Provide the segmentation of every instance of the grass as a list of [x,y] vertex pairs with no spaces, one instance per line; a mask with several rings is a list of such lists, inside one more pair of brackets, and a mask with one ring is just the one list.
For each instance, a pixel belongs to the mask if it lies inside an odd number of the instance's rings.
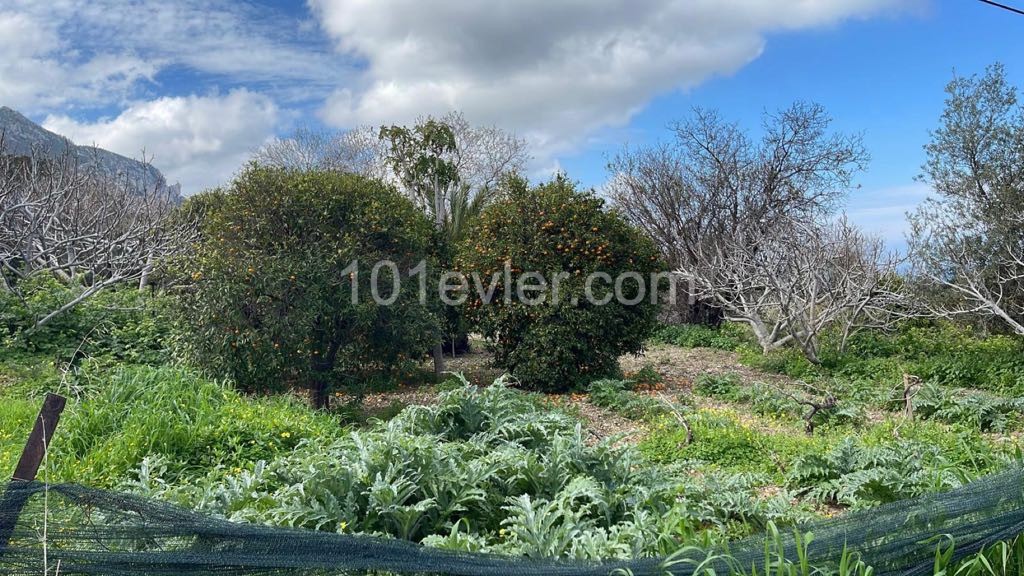
[[[189,370],[175,367],[125,366],[114,368],[86,368],[74,380],[83,399],[69,402],[52,441],[49,476],[51,480],[74,482],[97,487],[112,487],[123,481],[148,456],[158,456],[166,460],[175,474],[198,475],[217,467],[236,467],[292,450],[303,439],[332,437],[344,432],[345,428],[335,416],[313,412],[302,403],[287,396],[260,398],[245,397],[223,383],[206,379]],[[34,397],[18,398],[10,391],[16,387],[5,390],[0,416],[0,462],[12,469],[40,404]]]
[[652,461],[664,463],[685,463],[695,469],[724,471],[738,474],[751,473],[762,475],[765,484],[781,485],[784,480],[784,473],[795,459],[803,455],[827,450],[837,442],[838,434],[807,436],[799,426],[790,421],[753,416],[731,407],[702,407],[688,416],[692,441],[687,442],[687,432],[675,419],[665,418],[658,421],[639,445],[641,452]]
[[9,397],[5,395],[0,406],[0,471],[6,473],[14,470],[39,409],[39,403],[31,400],[14,397]]
[[[561,403],[526,394],[514,404],[524,423],[505,422],[500,435],[474,447],[474,429],[495,409],[466,396],[466,388],[457,382],[437,386],[454,400],[436,409],[409,408],[397,403],[376,415],[380,422],[353,424],[344,415],[318,413],[291,396],[257,397],[240,394],[227,384],[178,366],[85,361],[81,369],[62,376],[51,353],[0,358],[0,465],[12,470],[44,392],[56,388],[73,396],[58,428],[46,472],[50,480],[146,491],[181,502],[225,501],[228,494],[241,507],[219,513],[233,514],[252,507],[238,519],[284,523],[283,519],[310,519],[315,502],[291,499],[290,487],[307,483],[313,492],[335,486],[337,478],[327,473],[347,458],[357,468],[358,450],[348,439],[358,436],[373,443],[371,463],[410,466],[407,481],[420,486],[422,458],[438,449],[441,457],[459,461],[446,474],[485,474],[476,480],[451,479],[447,488],[458,494],[460,486],[488,504],[474,511],[473,529],[453,532],[448,517],[436,515],[429,533],[398,520],[431,506],[418,500],[395,504],[392,524],[368,525],[368,516],[338,516],[349,528],[365,524],[365,530],[411,535],[434,546],[528,554],[577,554],[592,559],[636,552],[625,540],[607,543],[603,531],[641,539],[668,530],[674,546],[714,533],[716,540],[820,515],[946,489],[1002,468],[1021,458],[1008,435],[1021,427],[1014,402],[1022,389],[1020,340],[1005,337],[982,339],[956,328],[908,326],[893,334],[868,333],[854,339],[849,353],[826,355],[821,367],[809,364],[791,349],[764,356],[751,351],[743,332],[690,327],[662,331],[657,338],[674,345],[709,346],[739,352],[742,362],[765,371],[799,378],[820,392],[836,395],[839,408],[821,415],[811,436],[800,419],[806,410],[792,395],[799,391],[729,375],[705,376],[695,381],[692,396],[673,397],[671,406],[656,367],[646,366],[626,379],[595,382],[589,390],[591,403],[643,423],[648,433],[627,457],[620,452],[589,452],[579,445],[555,437],[572,437],[575,416],[553,407]],[[905,371],[922,376],[930,391],[917,398],[917,420],[905,420],[893,392]],[[657,473],[665,487],[648,475],[615,488],[588,480],[616,460]],[[540,536],[583,523],[592,539],[563,549]],[[643,493],[644,507],[658,502],[651,527],[638,524],[647,512],[622,517],[620,498]],[[992,562],[1011,562],[1023,549],[1019,540],[991,549]],[[247,478],[284,484],[264,484],[251,500],[244,494],[224,493]],[[612,501],[625,524],[602,524],[598,511]],[[571,488],[557,475],[573,469],[580,478]],[[207,490],[219,499],[198,498],[188,490]],[[501,458],[506,473],[485,472]],[[654,547],[649,553],[669,553],[671,549]],[[396,427],[406,426],[403,437],[394,436]],[[522,522],[541,522],[524,532]]]

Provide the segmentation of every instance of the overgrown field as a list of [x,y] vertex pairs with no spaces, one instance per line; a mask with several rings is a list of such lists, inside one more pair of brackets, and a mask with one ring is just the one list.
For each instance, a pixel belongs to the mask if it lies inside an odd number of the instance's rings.
[[[703,546],[765,530],[786,530],[800,522],[952,488],[1020,462],[1024,369],[1021,340],[1005,337],[982,338],[945,325],[908,325],[891,334],[866,333],[853,341],[849,351],[815,367],[786,352],[763,356],[753,353],[742,330],[667,326],[649,345],[652,360],[664,352],[684,357],[705,347],[718,348],[742,370],[709,369],[692,379],[672,377],[672,364],[638,359],[623,380],[599,380],[569,396],[517,392],[505,378],[481,389],[458,378],[416,390],[430,405],[404,405],[399,391],[391,408],[373,418],[342,405],[331,412],[314,411],[293,395],[250,397],[159,354],[128,358],[113,332],[88,339],[89,357],[70,365],[51,347],[36,351],[8,349],[0,367],[0,466],[11,470],[44,391],[58,391],[73,398],[55,437],[44,472],[46,479],[131,491],[235,520],[349,533],[379,534],[459,550],[595,559],[666,555],[689,545]],[[631,423],[619,437],[596,438],[584,413],[595,410]]]

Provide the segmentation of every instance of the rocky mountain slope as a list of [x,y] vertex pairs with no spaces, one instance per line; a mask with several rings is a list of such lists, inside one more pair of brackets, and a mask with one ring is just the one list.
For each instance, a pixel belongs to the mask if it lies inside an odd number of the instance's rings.
[[165,191],[180,199],[180,184],[169,185],[162,172],[150,165],[97,147],[76,145],[66,138],[50,131],[35,123],[11,108],[0,106],[0,135],[2,142],[0,153],[27,156],[34,152],[47,158],[56,158],[69,151],[75,156],[81,166],[96,167],[109,174],[126,175],[146,188]]

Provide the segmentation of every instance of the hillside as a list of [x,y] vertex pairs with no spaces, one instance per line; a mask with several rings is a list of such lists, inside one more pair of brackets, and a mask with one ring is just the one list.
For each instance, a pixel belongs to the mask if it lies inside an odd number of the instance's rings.
[[133,180],[144,183],[145,188],[161,190],[166,189],[172,194],[180,198],[180,184],[169,185],[164,175],[156,167],[94,146],[76,145],[63,136],[47,130],[11,108],[0,106],[0,135],[2,135],[2,153],[26,156],[34,151],[46,158],[55,158],[69,151],[75,156],[81,166],[88,167],[97,167],[108,174],[129,175]]

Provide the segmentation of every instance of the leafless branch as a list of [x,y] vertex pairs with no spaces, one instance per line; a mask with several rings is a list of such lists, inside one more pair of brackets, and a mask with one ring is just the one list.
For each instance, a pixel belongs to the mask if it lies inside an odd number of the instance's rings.
[[191,228],[172,218],[178,195],[171,188],[145,184],[132,175],[104,173],[95,162],[83,167],[69,152],[53,159],[37,150],[26,156],[6,155],[0,138],[0,272],[4,289],[18,294],[20,282],[34,275],[49,274],[78,288],[76,296],[40,316],[27,332],[35,331],[88,298],[116,284],[145,279],[156,264],[179,249],[192,235]]

